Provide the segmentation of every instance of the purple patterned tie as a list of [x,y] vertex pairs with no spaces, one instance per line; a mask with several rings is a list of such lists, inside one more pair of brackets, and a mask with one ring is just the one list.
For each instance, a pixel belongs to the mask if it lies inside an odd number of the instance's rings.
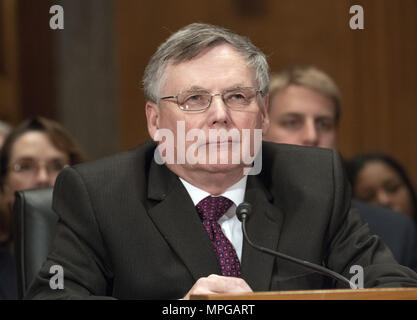
[[221,269],[222,275],[227,276],[240,277],[241,274],[240,269],[240,263],[236,252],[232,244],[223,233],[220,226],[217,222],[227,211],[232,206],[233,202],[225,197],[220,196],[218,197],[208,196],[199,202],[196,207],[205,228],[214,247],[214,250]]

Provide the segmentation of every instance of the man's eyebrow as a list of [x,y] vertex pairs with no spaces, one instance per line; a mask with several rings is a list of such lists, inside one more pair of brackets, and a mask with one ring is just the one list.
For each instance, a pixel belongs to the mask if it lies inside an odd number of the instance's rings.
[[207,92],[209,91],[205,88],[198,86],[194,85],[192,86],[187,88],[181,91],[182,92],[198,91],[203,91]]
[[225,89],[224,91],[232,90],[237,89],[246,88],[249,86],[242,83],[237,83],[239,84],[235,84]]
[[336,122],[336,121],[335,117],[328,115],[320,115],[316,117],[315,116],[315,120],[327,120],[331,121]]
[[[307,115],[302,112],[297,112],[291,111],[293,112],[288,112],[280,115],[281,117],[290,116],[304,117]],[[328,119],[335,120],[333,119],[335,118],[330,115],[318,115],[313,117],[315,118],[313,119]]]
[[[194,85],[192,86],[187,88],[180,92],[195,91],[203,91],[207,92],[211,91],[206,88],[200,86]],[[242,83],[238,83],[224,89],[221,91],[227,91],[243,88],[245,88],[249,86]]]
[[288,112],[280,115],[282,116],[280,117],[295,117],[293,116],[299,117],[303,117],[306,115],[300,112]]
[[24,157],[17,158],[16,161],[35,161],[35,158],[33,157],[28,156],[24,156]]
[[194,86],[190,87],[187,91],[209,91],[205,88],[200,86]]

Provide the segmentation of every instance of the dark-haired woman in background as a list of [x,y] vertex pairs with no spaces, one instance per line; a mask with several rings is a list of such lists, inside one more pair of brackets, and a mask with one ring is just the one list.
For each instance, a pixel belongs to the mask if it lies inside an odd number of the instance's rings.
[[413,186],[404,168],[390,156],[379,153],[367,153],[356,156],[348,162],[346,167],[353,190],[353,196],[362,201],[371,203],[375,205],[387,207],[410,217],[417,223],[417,197]]
[[84,156],[73,139],[59,123],[42,117],[38,117],[23,122],[8,135],[0,152],[0,299],[16,299],[16,292],[13,259],[11,258],[12,240],[11,230],[12,226],[12,209],[15,191],[48,187],[52,187],[59,173],[65,166],[77,164],[84,160]]

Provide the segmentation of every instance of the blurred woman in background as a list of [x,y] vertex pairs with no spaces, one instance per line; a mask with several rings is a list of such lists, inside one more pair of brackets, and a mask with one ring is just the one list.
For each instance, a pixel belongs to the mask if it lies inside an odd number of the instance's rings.
[[413,186],[404,168],[396,161],[387,155],[379,153],[367,153],[356,156],[346,165],[347,172],[352,185],[353,195],[357,199],[380,206],[388,207],[398,212],[411,217],[417,224],[417,197]]
[[10,274],[13,270],[11,258],[12,248],[12,209],[14,202],[14,195],[15,191],[30,189],[52,187],[59,173],[64,167],[76,164],[84,161],[83,153],[69,134],[58,122],[41,117],[36,118],[25,121],[9,133],[0,152],[0,266],[4,266],[0,271],[0,298],[16,298],[14,276]]

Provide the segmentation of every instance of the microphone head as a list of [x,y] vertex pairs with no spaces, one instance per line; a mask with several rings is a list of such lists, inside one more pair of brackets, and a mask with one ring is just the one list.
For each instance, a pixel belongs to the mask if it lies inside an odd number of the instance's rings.
[[239,220],[239,221],[243,222],[243,220],[248,219],[251,213],[252,209],[252,207],[250,203],[246,202],[242,202],[237,208],[236,210],[236,214]]

